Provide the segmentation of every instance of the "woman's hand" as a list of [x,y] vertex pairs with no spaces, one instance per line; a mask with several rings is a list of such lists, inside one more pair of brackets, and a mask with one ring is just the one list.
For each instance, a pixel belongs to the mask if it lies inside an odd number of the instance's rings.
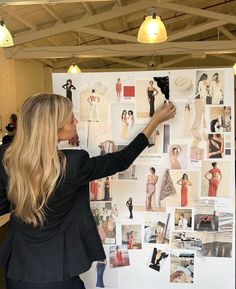
[[143,132],[148,139],[159,124],[170,119],[174,117],[176,113],[176,109],[174,105],[170,102],[162,104],[156,111],[152,117],[149,123],[143,131]]

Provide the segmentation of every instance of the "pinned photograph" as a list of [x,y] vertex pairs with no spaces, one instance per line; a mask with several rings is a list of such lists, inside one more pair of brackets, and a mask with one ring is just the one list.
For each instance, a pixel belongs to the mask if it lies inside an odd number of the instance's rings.
[[231,178],[230,162],[219,160],[215,161],[203,161],[201,171],[202,171],[201,182],[202,187],[201,188],[201,196],[204,197],[225,197],[223,198],[229,197],[230,191],[230,176]]
[[181,170],[170,170],[169,172],[171,179],[172,183],[176,193],[171,195],[167,197],[166,204],[167,206],[184,207],[194,207],[195,203],[195,201],[199,198],[200,192],[200,175],[199,171],[193,171],[187,170],[189,171]]
[[142,238],[141,225],[121,225],[122,239],[122,245],[127,245],[127,249],[129,250],[136,249],[142,249]]
[[214,133],[231,132],[231,107],[229,106],[212,106],[210,107],[209,118],[208,127],[210,132]]
[[170,213],[159,212],[157,213],[146,213],[145,215],[144,236],[144,243],[149,243],[164,244],[169,243],[170,233]]
[[154,248],[153,251],[151,261],[151,265],[150,263],[149,268],[153,269],[159,272],[163,264],[169,255],[165,251],[159,250],[156,248]]
[[110,246],[109,249],[109,253],[110,267],[113,268],[121,267],[130,266],[129,254],[128,252],[127,245],[116,245],[114,246]]
[[117,207],[110,202],[105,202],[101,203],[97,202],[92,202],[91,205],[91,209],[94,219],[96,223],[98,232],[100,237],[103,244],[114,244],[116,241],[116,225],[115,220],[118,216],[118,212]]
[[200,232],[193,232],[187,231],[189,232],[172,232],[171,237],[171,248],[174,249],[180,249],[197,250],[201,250],[202,246],[202,242],[201,238],[202,236]]
[[178,256],[174,256],[176,255],[171,254],[170,276],[170,282],[173,283],[194,283],[194,254],[190,253],[182,253]]
[[231,258],[232,256],[232,247],[233,237],[232,232],[228,231],[229,232],[224,232],[217,231],[219,232],[200,232],[201,236],[200,237],[202,241],[202,246],[201,250],[198,251],[198,254],[205,257],[216,257]]
[[192,228],[192,209],[175,209],[175,215],[174,220],[175,230],[183,230],[181,231],[191,230]]
[[212,199],[212,201],[204,199],[198,201],[195,206],[194,225],[194,230],[199,231],[218,231],[219,229],[219,212],[215,212],[215,203]]
[[224,135],[220,134],[208,134],[207,149],[207,153],[208,153],[207,157],[211,159],[212,158],[223,158],[224,156]]
[[110,201],[112,200],[111,187],[111,177],[106,177],[106,178],[94,180],[89,183],[90,196],[90,200],[93,201]]

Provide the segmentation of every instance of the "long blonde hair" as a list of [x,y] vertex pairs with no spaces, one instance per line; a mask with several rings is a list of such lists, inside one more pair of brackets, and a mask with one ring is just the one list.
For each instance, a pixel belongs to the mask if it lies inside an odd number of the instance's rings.
[[16,216],[26,223],[36,226],[45,222],[45,210],[49,198],[53,193],[59,179],[64,175],[65,169],[65,158],[63,154],[59,152],[57,147],[58,141],[58,132],[64,125],[72,115],[72,102],[63,96],[52,94],[43,93],[32,96],[25,101],[20,111],[16,135],[12,143],[6,151],[4,155],[3,164],[9,178],[7,195],[13,206],[13,211]]

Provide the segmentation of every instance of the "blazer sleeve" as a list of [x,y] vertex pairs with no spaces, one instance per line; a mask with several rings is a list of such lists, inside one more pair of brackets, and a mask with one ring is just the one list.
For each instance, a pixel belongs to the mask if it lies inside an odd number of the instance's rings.
[[76,172],[77,177],[80,184],[89,182],[90,181],[112,175],[120,171],[122,171],[128,168],[142,151],[145,149],[148,144],[148,140],[146,136],[141,132],[131,143],[122,150],[117,152],[111,153],[102,156],[92,157],[91,159],[86,151],[82,151],[83,154],[78,167],[78,172]]

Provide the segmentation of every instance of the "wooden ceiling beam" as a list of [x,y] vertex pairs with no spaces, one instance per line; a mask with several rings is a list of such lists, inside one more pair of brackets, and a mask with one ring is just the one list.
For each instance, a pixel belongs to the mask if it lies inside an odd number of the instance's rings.
[[146,68],[146,69],[148,68],[147,64],[142,63],[131,60],[124,59],[113,57],[109,57],[105,59],[107,60],[118,63],[124,64],[130,66],[132,66],[140,68]]
[[156,6],[165,9],[172,10],[180,12],[189,14],[196,15],[203,17],[215,19],[223,21],[223,22],[226,21],[229,23],[236,24],[236,16],[227,14],[220,13],[212,11],[205,9],[196,8],[178,4],[172,3],[166,2],[168,3],[162,2],[158,3],[157,1]]
[[219,28],[219,29],[227,38],[232,40],[236,40],[236,37],[233,35],[235,34],[233,34],[224,27],[222,26],[220,27]]
[[113,57],[132,56],[159,55],[184,54],[184,55],[192,53],[201,52],[208,54],[231,54],[236,52],[236,40],[218,40],[220,41],[176,42],[167,42],[156,44],[127,44],[105,45],[91,45],[71,46],[49,47],[26,48],[18,47],[6,48],[4,51],[7,58],[59,58],[82,57]]
[[186,28],[176,32],[168,36],[168,41],[172,41],[176,40],[189,36],[205,31],[227,24],[227,22],[224,22],[220,20],[216,20],[218,21],[213,21],[198,25],[193,26],[192,28],[186,29]]
[[155,5],[156,0],[141,0],[136,3],[120,7],[117,7],[108,11],[84,17],[82,19],[69,22],[70,23],[59,24],[55,26],[38,31],[34,32],[29,32],[25,35],[14,37],[14,41],[15,45],[17,45],[36,40],[49,37],[53,35],[57,35],[68,31],[72,31],[74,27],[86,26],[93,25],[109,20],[123,16]]

